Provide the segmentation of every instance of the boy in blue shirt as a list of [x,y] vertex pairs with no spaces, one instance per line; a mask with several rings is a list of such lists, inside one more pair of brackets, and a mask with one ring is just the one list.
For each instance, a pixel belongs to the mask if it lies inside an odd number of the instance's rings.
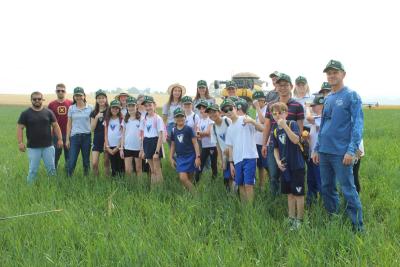
[[272,105],[270,110],[276,123],[273,130],[273,134],[271,135],[274,146],[274,156],[278,167],[282,173],[281,184],[281,192],[288,195],[288,213],[291,230],[298,228],[300,226],[303,219],[304,211],[304,197],[305,163],[299,146],[300,132],[298,125],[295,121],[286,121],[288,114],[288,108],[286,104],[282,102],[279,102]]
[[[174,110],[174,115],[176,126],[172,129],[171,138],[170,160],[172,167],[176,169],[179,174],[180,181],[185,187],[187,189],[191,192],[193,191],[193,183],[191,182],[193,177],[193,173],[200,167],[200,151],[196,136],[193,130],[190,126],[185,125],[186,118],[185,113],[182,109],[178,107]],[[175,152],[177,157],[174,159]]]

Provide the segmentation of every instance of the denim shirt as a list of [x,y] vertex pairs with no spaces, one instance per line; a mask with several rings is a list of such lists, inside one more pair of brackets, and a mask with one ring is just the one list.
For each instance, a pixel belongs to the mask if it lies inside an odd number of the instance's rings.
[[318,140],[314,151],[331,154],[340,155],[349,154],[354,156],[358,148],[362,138],[363,128],[363,115],[361,98],[355,91],[351,90],[347,87],[345,87],[336,93],[332,92],[327,96],[324,105],[320,129],[318,136]]

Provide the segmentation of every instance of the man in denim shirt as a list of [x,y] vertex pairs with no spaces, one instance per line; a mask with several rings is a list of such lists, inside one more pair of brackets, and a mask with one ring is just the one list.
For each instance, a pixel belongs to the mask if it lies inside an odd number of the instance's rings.
[[347,212],[352,222],[354,231],[363,231],[362,208],[360,200],[354,184],[354,179],[352,170],[356,152],[362,138],[363,126],[363,116],[361,99],[357,93],[344,85],[343,79],[347,76],[343,66],[340,61],[331,60],[323,71],[327,74],[328,81],[332,88],[331,92],[326,98],[324,106],[318,140],[312,156],[314,163],[319,164],[322,184],[321,192],[326,210],[330,213],[337,213],[339,208],[339,197],[336,187],[337,181],[339,183],[347,204]]

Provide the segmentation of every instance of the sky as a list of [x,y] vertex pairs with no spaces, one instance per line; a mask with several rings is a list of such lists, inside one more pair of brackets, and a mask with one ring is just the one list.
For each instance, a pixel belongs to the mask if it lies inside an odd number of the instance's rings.
[[189,95],[195,94],[197,80],[205,79],[209,82],[228,79],[236,72],[248,71],[256,73],[264,80],[270,82],[268,75],[276,70],[289,74],[293,80],[299,75],[307,77],[312,91],[317,91],[325,77],[322,71],[330,59],[340,60],[344,64],[347,74],[345,83],[360,94],[364,100],[384,99],[400,102],[400,96],[397,78],[400,60],[400,52],[398,4],[394,1],[342,1],[309,0],[301,1],[290,0],[268,1],[246,0],[194,1],[172,0],[166,1],[156,0],[134,1],[72,0],[66,1],[48,0],[22,1],[0,1],[0,93],[16,93],[27,94],[35,90],[47,93],[54,92],[56,83],[64,82],[67,86],[67,90],[72,91],[74,87],[81,86],[88,92],[103,89],[127,88],[134,87],[166,91],[170,84],[178,82],[186,86]]

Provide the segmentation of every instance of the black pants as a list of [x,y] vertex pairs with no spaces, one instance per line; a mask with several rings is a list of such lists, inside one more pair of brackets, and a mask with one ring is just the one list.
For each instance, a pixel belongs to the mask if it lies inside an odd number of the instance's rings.
[[[124,173],[124,161],[125,160],[121,159],[119,151],[117,153],[113,155],[109,154],[109,158],[113,177],[117,175],[122,176]],[[116,147],[110,147],[110,149],[114,149]]]
[[360,193],[361,190],[359,178],[359,171],[361,162],[361,158],[360,160],[359,158],[357,162],[353,167],[354,183],[356,187],[357,192]]
[[209,156],[211,159],[211,164],[212,174],[212,178],[216,178],[218,174],[217,165],[218,154],[217,149],[216,147],[212,147],[208,148],[202,148],[201,151],[201,166],[200,170],[196,172],[195,176],[195,180],[197,183],[200,179],[200,175],[202,172],[208,158]]

